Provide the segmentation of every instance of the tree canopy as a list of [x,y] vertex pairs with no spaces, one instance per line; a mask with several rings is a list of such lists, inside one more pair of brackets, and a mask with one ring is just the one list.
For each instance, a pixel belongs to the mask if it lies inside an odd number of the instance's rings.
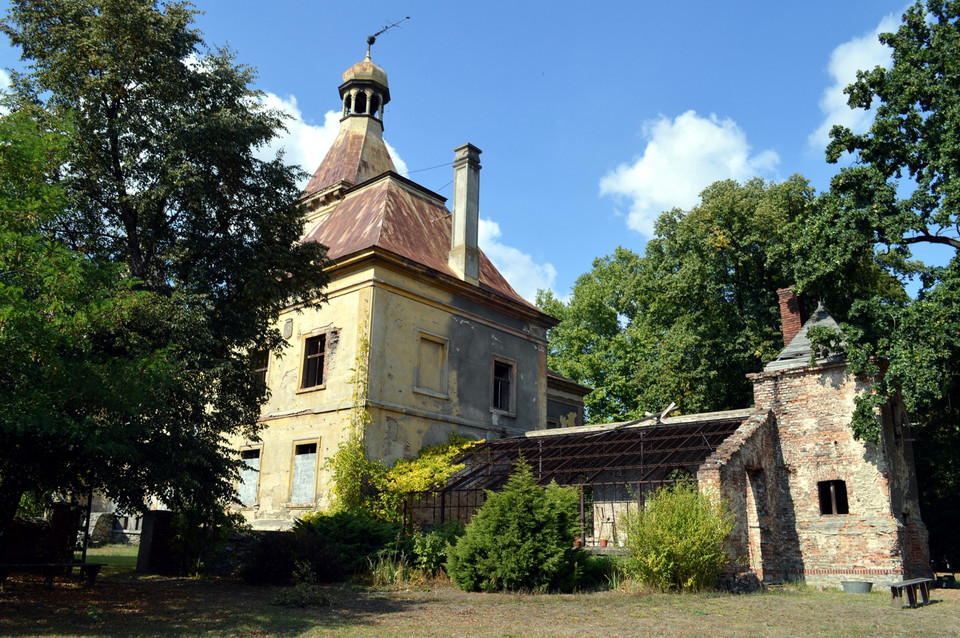
[[846,89],[851,108],[875,109],[873,123],[866,133],[855,133],[843,126],[834,126],[826,159],[836,163],[851,152],[854,162],[840,171],[833,180],[831,190],[842,198],[844,214],[861,216],[870,226],[873,242],[905,252],[904,248],[917,243],[943,244],[960,251],[960,154],[955,150],[960,142],[960,114],[956,107],[960,100],[960,3],[955,0],[930,0],[908,7],[897,32],[880,34],[880,41],[892,49],[893,66],[858,71],[857,80]]
[[[923,514],[930,528],[932,553],[960,555],[954,531],[960,520],[955,494],[960,481],[960,467],[955,452],[960,440],[960,274],[960,110],[960,1],[928,0],[908,7],[896,32],[880,34],[880,41],[892,49],[892,66],[863,70],[846,90],[851,108],[875,108],[870,129],[860,134],[843,127],[834,127],[826,159],[843,165],[831,183],[832,206],[825,208],[810,235],[823,248],[797,282],[802,286],[831,277],[849,265],[848,255],[867,253],[889,274],[904,280],[911,276],[920,285],[914,299],[894,304],[863,297],[843,318],[848,353],[858,371],[879,372],[881,360],[887,366],[875,394],[862,396],[853,427],[863,436],[877,437],[873,408],[894,392],[902,392],[916,432],[916,456]],[[918,259],[912,249],[925,244],[942,246],[947,255],[946,264]]]
[[[253,436],[265,392],[249,373],[252,353],[279,349],[283,340],[274,323],[283,307],[320,301],[325,283],[325,248],[314,243],[299,243],[304,224],[296,181],[300,173],[280,157],[263,161],[256,154],[282,127],[281,115],[261,107],[252,70],[236,63],[230,50],[208,50],[192,22],[194,12],[185,1],[159,5],[151,0],[16,0],[1,28],[21,50],[25,71],[12,74],[11,115],[3,131],[3,185],[4,223],[4,316],[34,321],[7,319],[0,325],[3,360],[16,362],[5,386],[0,425],[0,515],[11,494],[36,485],[34,470],[53,461],[61,465],[40,486],[52,489],[100,489],[126,507],[141,507],[145,494],[157,494],[172,506],[186,501],[209,504],[232,495],[237,461],[226,443],[230,435]],[[45,151],[39,141],[60,122],[71,122],[70,131]],[[44,333],[28,350],[16,332],[30,329]],[[36,416],[15,417],[24,402],[39,410]],[[26,456],[22,447],[43,440],[48,446]]]
[[[796,252],[803,230],[821,204],[804,177],[796,176],[778,184],[757,179],[741,184],[729,180],[714,183],[702,192],[700,203],[689,211],[674,210],[661,214],[643,257],[621,247],[612,255],[595,261],[593,269],[576,280],[569,302],[562,302],[549,293],[539,295],[540,307],[562,320],[550,333],[549,365],[563,374],[596,390],[585,399],[590,421],[637,418],[675,402],[684,413],[746,407],[752,402],[751,386],[745,374],[757,371],[783,348],[776,290],[793,284],[799,263]],[[850,306],[850,293],[886,278],[862,258],[854,262],[860,283],[848,290],[818,281],[816,298],[841,307]]]

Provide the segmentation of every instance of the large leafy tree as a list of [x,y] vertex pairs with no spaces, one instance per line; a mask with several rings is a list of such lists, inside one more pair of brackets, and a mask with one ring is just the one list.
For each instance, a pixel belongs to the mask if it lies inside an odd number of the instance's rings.
[[[544,292],[538,300],[542,308],[562,320],[550,333],[549,365],[569,377],[597,389],[585,399],[591,421],[637,418],[674,402],[687,413],[749,406],[752,400],[751,386],[745,374],[757,371],[783,348],[776,290],[792,284],[800,263],[795,254],[803,230],[822,204],[804,178],[796,176],[777,184],[757,179],[741,184],[731,181],[716,182],[703,191],[700,204],[688,211],[674,210],[661,214],[643,257],[621,247],[609,257],[596,260],[593,269],[578,279],[567,304]],[[847,307],[857,290],[876,287],[881,279],[888,280],[862,256],[852,258],[851,271],[857,273],[857,285],[835,286],[827,277],[810,284],[809,302],[823,301],[831,307]],[[899,290],[895,281],[886,281],[892,294]]]
[[[889,68],[864,69],[847,89],[850,107],[875,110],[870,130],[860,133],[835,126],[827,153],[828,160],[845,164],[831,182],[832,207],[825,208],[807,237],[822,250],[815,253],[801,284],[833,277],[849,264],[849,254],[871,253],[876,263],[894,276],[915,276],[921,285],[915,299],[888,305],[867,297],[852,306],[845,327],[849,353],[858,370],[877,373],[882,360],[889,366],[874,394],[863,397],[853,426],[865,438],[877,437],[873,408],[888,395],[901,390],[915,426],[918,473],[924,517],[930,525],[933,554],[950,552],[960,561],[960,552],[952,532],[960,522],[955,496],[960,480],[954,452],[960,444],[960,309],[960,152],[960,1],[930,0],[914,4],[906,11],[897,32],[881,34],[879,40],[891,48],[893,63]],[[924,245],[935,245],[948,253],[945,266],[918,260],[911,250]]]
[[906,254],[906,247],[921,243],[941,244],[960,250],[960,140],[960,47],[960,1],[930,0],[909,7],[897,32],[880,34],[880,41],[892,49],[893,61],[891,68],[878,67],[858,72],[857,80],[846,89],[851,108],[875,109],[874,121],[867,132],[859,134],[841,126],[834,127],[827,151],[827,161],[836,162],[851,152],[854,162],[833,178],[831,191],[843,198],[843,210],[849,215],[858,215],[869,223],[873,241]]
[[[251,69],[235,63],[229,50],[208,50],[191,23],[194,13],[186,2],[159,5],[151,0],[16,0],[2,28],[22,53],[24,72],[14,74],[10,109],[41,124],[68,119],[74,124],[55,175],[63,191],[63,205],[42,220],[37,230],[43,238],[80,258],[81,269],[109,263],[122,278],[112,284],[133,300],[114,316],[106,336],[80,323],[60,341],[87,341],[124,384],[104,403],[72,405],[72,413],[57,409],[46,415],[50,455],[66,462],[76,450],[68,443],[78,421],[94,434],[80,479],[75,464],[66,464],[57,486],[99,488],[126,506],[137,507],[147,493],[158,494],[169,503],[209,504],[231,495],[236,462],[226,444],[229,435],[254,435],[264,392],[249,375],[250,352],[279,348],[283,339],[274,326],[281,308],[317,301],[326,282],[323,246],[299,243],[303,222],[296,184],[299,173],[278,158],[262,161],[255,153],[283,127],[279,114],[260,107]],[[0,448],[0,482],[16,492],[8,467],[36,461],[6,444]],[[82,366],[71,379],[62,379],[64,392],[103,381]],[[35,377],[50,380],[39,389],[51,390],[58,370],[38,364]],[[4,435],[14,437],[30,432],[3,421]],[[89,285],[93,274],[79,272],[77,286]],[[55,298],[56,290],[37,293]]]

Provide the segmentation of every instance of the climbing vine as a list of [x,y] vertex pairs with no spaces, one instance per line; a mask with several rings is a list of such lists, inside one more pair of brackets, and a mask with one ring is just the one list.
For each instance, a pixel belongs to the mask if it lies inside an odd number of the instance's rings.
[[455,460],[465,451],[479,443],[451,433],[448,442],[440,445],[422,448],[415,459],[401,459],[388,468],[379,460],[370,460],[366,443],[366,434],[372,418],[366,406],[369,383],[369,360],[370,344],[366,329],[367,317],[361,323],[356,359],[351,380],[353,390],[347,435],[340,443],[337,451],[327,462],[333,476],[334,510],[366,514],[383,521],[392,522],[402,521],[405,502],[411,504],[416,494],[433,491],[442,487],[451,474],[464,467]]

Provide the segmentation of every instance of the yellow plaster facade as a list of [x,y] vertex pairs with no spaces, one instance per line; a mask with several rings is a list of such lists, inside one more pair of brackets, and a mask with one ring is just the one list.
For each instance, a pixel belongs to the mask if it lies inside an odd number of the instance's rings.
[[[279,319],[279,329],[289,344],[280,355],[270,355],[264,377],[271,396],[262,411],[259,441],[233,441],[245,463],[238,489],[242,514],[258,529],[284,529],[305,512],[331,507],[332,473],[326,464],[349,432],[355,402],[371,417],[364,436],[369,455],[386,463],[415,456],[422,447],[446,442],[451,431],[475,439],[517,435],[547,426],[547,329],[555,323],[514,291],[476,245],[480,150],[467,144],[456,149],[453,213],[447,210],[443,198],[397,174],[382,139],[381,111],[367,106],[389,102],[385,73],[370,75],[368,59],[346,71],[340,90],[345,106],[340,134],[302,196],[308,215],[304,241],[317,241],[329,247],[331,281],[323,305],[288,309]],[[357,398],[352,380],[358,366],[368,371],[365,392]],[[357,100],[358,91],[365,92],[366,100]]]

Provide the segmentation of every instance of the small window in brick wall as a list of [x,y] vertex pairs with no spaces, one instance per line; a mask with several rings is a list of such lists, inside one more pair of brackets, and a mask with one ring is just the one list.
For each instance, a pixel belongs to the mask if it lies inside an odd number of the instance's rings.
[[846,486],[844,481],[840,480],[832,480],[818,482],[818,487],[820,510],[821,515],[849,514]]

